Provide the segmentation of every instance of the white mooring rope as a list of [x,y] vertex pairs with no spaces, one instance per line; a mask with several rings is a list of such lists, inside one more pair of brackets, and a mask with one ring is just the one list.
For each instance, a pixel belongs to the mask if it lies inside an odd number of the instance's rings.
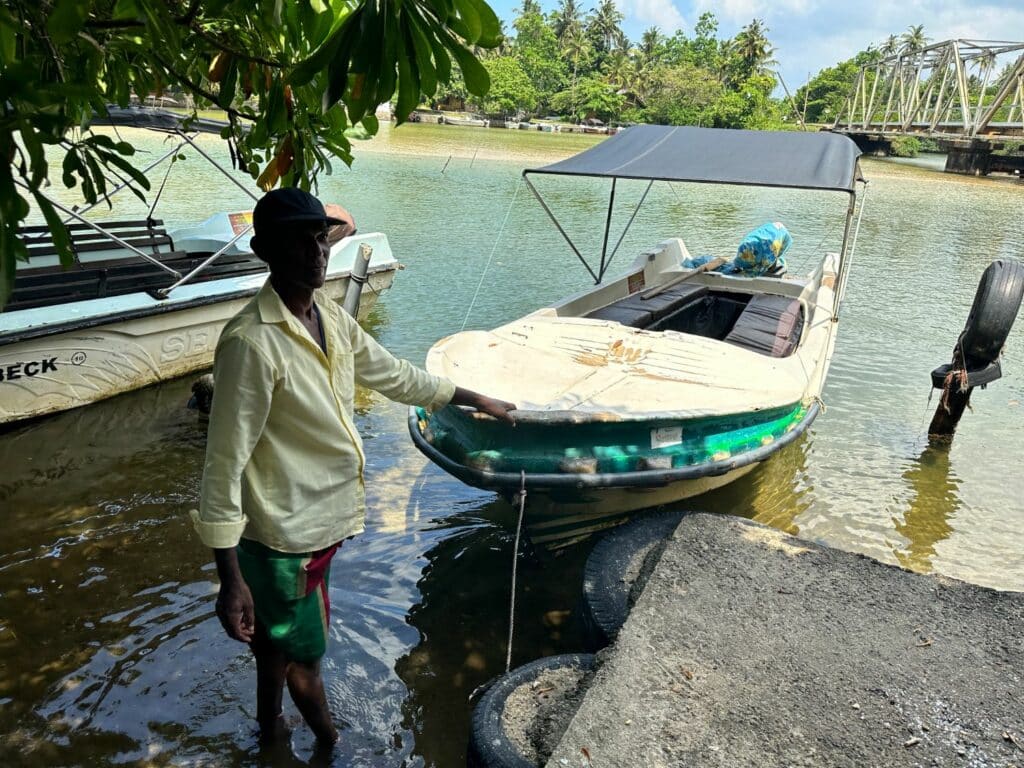
[[517,566],[520,538],[527,493],[525,487],[525,471],[521,471],[521,487],[518,493],[519,503],[519,512],[514,545],[512,568],[509,625],[505,673],[509,672],[511,663],[514,628],[515,603],[517,576]]
[[464,330],[473,309],[502,236],[517,198],[519,189],[523,185],[521,180],[516,186],[512,200],[508,208],[501,226],[484,269],[482,273],[475,292],[465,315],[460,331]]

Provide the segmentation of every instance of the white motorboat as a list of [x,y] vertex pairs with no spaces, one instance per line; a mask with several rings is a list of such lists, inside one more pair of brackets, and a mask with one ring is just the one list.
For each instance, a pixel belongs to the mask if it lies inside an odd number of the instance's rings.
[[[76,263],[64,269],[47,226],[26,227],[21,234],[29,250],[29,260],[18,265],[14,290],[0,315],[0,425],[82,406],[122,393],[209,367],[223,325],[263,286],[268,268],[250,251],[251,210],[216,214],[197,226],[167,232],[159,220],[98,222],[86,219],[83,214],[52,201],[67,217]],[[356,274],[361,287],[358,315],[365,318],[381,292],[390,287],[399,266],[383,233],[347,236],[332,245],[324,291],[340,302],[346,295],[358,254],[364,245],[373,250],[364,278]],[[120,116],[124,123],[175,133],[181,141],[166,157],[192,142],[192,136],[181,131],[179,115],[125,109]]]
[[[611,178],[612,190],[604,236],[606,248],[617,179],[664,181],[784,187],[843,193],[849,199],[840,252],[823,254],[809,275],[781,275],[781,243],[763,242],[767,262],[752,258],[750,271],[739,271],[743,249],[733,263],[695,265],[682,239],[668,239],[639,255],[623,276],[604,282],[610,256],[604,251],[595,270],[569,241],[598,286],[494,329],[457,333],[436,343],[427,355],[427,369],[459,384],[518,404],[515,427],[452,405],[431,414],[413,408],[408,425],[415,444],[434,462],[466,483],[511,495],[524,484],[531,496],[526,522],[534,541],[550,543],[578,536],[621,520],[624,513],[698,495],[738,479],[805,432],[820,411],[821,395],[835,344],[841,302],[852,256],[860,153],[853,141],[836,133],[780,133],[637,125],[574,157],[524,174],[525,181],[551,213],[529,178],[535,174]],[[732,275],[709,270],[713,266],[727,267]]]
[[448,125],[468,127],[490,127],[490,120],[483,118],[445,115],[438,121]]

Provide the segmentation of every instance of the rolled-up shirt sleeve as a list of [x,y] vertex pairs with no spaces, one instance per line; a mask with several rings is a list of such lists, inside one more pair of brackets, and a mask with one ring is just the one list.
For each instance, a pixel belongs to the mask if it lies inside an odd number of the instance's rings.
[[435,376],[401,359],[396,358],[352,320],[345,317],[354,357],[356,382],[376,391],[393,400],[409,405],[415,405],[435,410],[449,404],[455,393],[456,386],[446,378]]
[[214,392],[208,431],[207,451],[201,488],[200,510],[191,512],[195,527],[202,542],[211,548],[228,548],[237,545],[248,521],[242,510],[242,474],[263,431],[270,409],[277,378],[276,368],[256,348],[241,336],[221,339],[216,352],[214,366]]

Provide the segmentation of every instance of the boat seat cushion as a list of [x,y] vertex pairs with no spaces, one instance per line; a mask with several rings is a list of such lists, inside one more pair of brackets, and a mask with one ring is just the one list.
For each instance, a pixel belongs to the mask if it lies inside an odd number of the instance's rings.
[[752,297],[724,341],[750,350],[774,357],[787,357],[795,351],[803,329],[804,312],[800,301],[789,297],[766,294],[759,294]]
[[587,318],[617,322],[628,327],[643,328],[680,309],[703,298],[709,291],[704,285],[680,284],[644,301],[641,293],[635,293],[587,314]]

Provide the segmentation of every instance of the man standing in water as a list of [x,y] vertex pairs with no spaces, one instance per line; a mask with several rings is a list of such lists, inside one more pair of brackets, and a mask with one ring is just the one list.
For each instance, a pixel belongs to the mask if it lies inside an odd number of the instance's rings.
[[319,661],[325,653],[329,618],[328,587],[330,560],[343,541],[364,529],[363,449],[352,417],[355,384],[369,387],[394,400],[436,409],[450,403],[465,405],[512,423],[513,405],[466,390],[393,357],[333,301],[316,290],[324,285],[329,254],[328,227],[352,224],[328,215],[318,199],[299,189],[277,189],[266,194],[255,206],[253,249],[270,267],[270,277],[257,295],[226,325],[217,346],[214,365],[215,386],[199,512],[192,512],[199,538],[213,549],[221,584],[215,610],[228,636],[250,645],[257,665],[257,720],[262,736],[272,741],[286,733],[281,713],[284,685],[321,745],[333,744],[339,737],[328,710]]

